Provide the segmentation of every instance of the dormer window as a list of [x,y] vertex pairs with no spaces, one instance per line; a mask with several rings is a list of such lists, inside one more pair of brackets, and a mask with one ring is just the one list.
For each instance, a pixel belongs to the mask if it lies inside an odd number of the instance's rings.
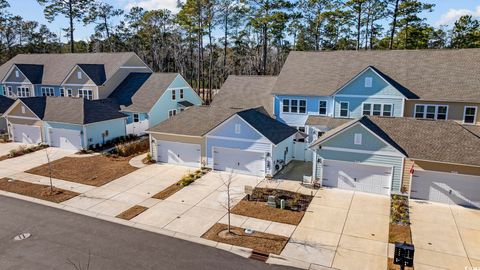
[[371,77],[366,77],[365,80],[365,88],[371,88],[373,85],[373,78]]
[[77,72],[77,77],[79,80],[82,79],[82,72],[80,71]]
[[15,70],[15,77],[17,78],[21,77],[20,76],[19,70]]

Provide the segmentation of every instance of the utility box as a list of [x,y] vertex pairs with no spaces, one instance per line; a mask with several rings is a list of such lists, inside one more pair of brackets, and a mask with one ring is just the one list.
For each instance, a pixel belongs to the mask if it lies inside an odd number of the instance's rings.
[[274,196],[270,196],[272,195],[268,196],[267,203],[267,205],[271,207],[276,208],[276,197]]
[[409,267],[413,267],[414,263],[414,246],[410,244],[405,243],[397,243],[399,242],[395,243],[394,258],[394,264],[402,266],[401,267],[403,270],[405,266]]

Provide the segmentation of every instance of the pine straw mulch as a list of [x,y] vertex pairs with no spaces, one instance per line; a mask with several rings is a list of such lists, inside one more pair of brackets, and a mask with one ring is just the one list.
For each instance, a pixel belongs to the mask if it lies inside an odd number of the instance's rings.
[[74,197],[79,195],[79,193],[67,190],[60,189],[54,187],[53,192],[51,191],[50,186],[38,184],[35,184],[18,180],[11,181],[7,178],[2,178],[0,181],[0,190],[10,192],[48,201],[58,203],[68,200]]
[[[400,266],[393,263],[393,259],[391,258],[387,258],[387,270],[400,270]],[[405,267],[405,270],[412,270],[415,268],[409,267]]]
[[176,183],[171,185],[163,190],[152,196],[152,198],[164,200],[177,192],[183,188],[184,188],[184,186],[180,184],[180,181]]
[[140,205],[136,205],[132,207],[123,212],[116,216],[118,218],[120,218],[126,220],[130,220],[147,210],[149,208]]
[[409,244],[412,244],[411,231],[410,226],[401,225],[389,223],[389,243],[401,242],[401,243],[405,242]]
[[[118,157],[109,157],[102,155],[97,155],[89,157],[82,157],[78,158],[74,157],[65,157],[57,160],[50,163],[52,168],[52,177],[58,179],[84,184],[98,187],[130,173],[138,169],[130,165],[129,162],[130,158]],[[35,174],[43,176],[49,177],[49,164],[44,164],[44,165],[28,170],[27,173]]]
[[267,203],[265,202],[249,201],[244,199],[237,204],[232,210],[232,213],[236,214],[265,220],[294,225],[298,225],[302,219],[305,213],[304,211],[295,211],[271,207],[265,204]]
[[249,235],[245,234],[244,229],[237,227],[231,226],[232,236],[224,237],[219,235],[224,235],[223,231],[227,230],[228,225],[224,224],[216,223],[205,233],[201,237],[207,239],[214,241],[249,248],[264,253],[280,254],[283,249],[287,243],[289,238],[287,237],[281,236],[260,232],[255,232]]

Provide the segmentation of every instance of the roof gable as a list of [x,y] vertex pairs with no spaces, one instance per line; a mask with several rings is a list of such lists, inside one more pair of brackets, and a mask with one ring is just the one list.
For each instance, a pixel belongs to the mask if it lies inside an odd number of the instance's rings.
[[5,96],[1,95],[0,96],[0,114],[4,114],[15,102],[15,100]]
[[119,85],[109,96],[109,98],[115,99],[119,105],[125,106],[129,106],[133,104],[132,98],[135,94],[140,88],[148,79],[152,74],[150,73],[130,73]]
[[98,86],[98,85],[102,85],[106,80],[105,68],[103,64],[78,64],[78,65],[94,83]]
[[40,84],[42,83],[43,71],[43,65],[27,64],[15,64],[15,65],[28,79],[32,84]]

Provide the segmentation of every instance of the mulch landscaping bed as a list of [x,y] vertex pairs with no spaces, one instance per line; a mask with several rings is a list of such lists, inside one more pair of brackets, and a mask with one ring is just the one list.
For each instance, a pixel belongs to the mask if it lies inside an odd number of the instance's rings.
[[[247,196],[232,209],[232,213],[245,216],[276,222],[294,225],[298,225],[303,217],[308,206],[313,198],[312,196],[302,194],[283,190],[263,188],[255,188],[249,200]],[[276,208],[267,205],[268,197],[271,196],[275,196]],[[285,209],[280,209],[280,201],[285,199]]]
[[389,227],[389,242],[392,243],[399,242],[403,243],[404,242],[411,244],[412,242],[410,225],[409,212],[408,197],[399,195],[392,195],[391,200],[390,222]]
[[143,206],[137,205],[136,205],[132,207],[123,212],[116,216],[118,218],[120,218],[126,220],[130,220],[135,217],[147,210],[148,208]]
[[164,200],[177,192],[183,188],[189,185],[210,171],[211,170],[207,168],[203,168],[191,173],[190,173],[182,177],[182,179],[174,184],[171,185],[165,189],[152,196],[152,198]]
[[[129,158],[118,157],[118,158],[109,157],[102,155],[97,155],[90,157],[83,157],[79,158],[71,157],[65,157],[50,163],[52,170],[52,177],[55,178],[98,187],[125,175],[126,175],[138,169],[129,165]],[[49,175],[49,164],[44,164],[44,165],[28,170],[27,173],[40,175],[48,177]]]
[[2,178],[0,181],[0,190],[6,191],[31,197],[58,203],[68,200],[74,197],[80,194],[75,192],[56,188],[54,188],[52,193],[50,186],[38,184],[35,184],[18,180],[11,181],[7,178]]
[[[206,233],[202,235],[202,239],[203,238],[218,242],[249,248],[263,253],[267,253],[280,254],[283,249],[288,241],[288,237],[281,236],[260,232],[254,232],[251,234],[245,234],[244,229],[239,228],[231,226],[232,235],[228,235],[223,231],[227,230],[228,226],[224,224],[216,223]],[[227,235],[227,237],[221,236],[219,235]]]
[[275,208],[268,206],[265,202],[249,201],[244,199],[237,204],[231,211],[234,214],[266,220],[294,225],[298,225],[303,217],[305,212],[303,211],[299,211],[283,210],[279,208]]

